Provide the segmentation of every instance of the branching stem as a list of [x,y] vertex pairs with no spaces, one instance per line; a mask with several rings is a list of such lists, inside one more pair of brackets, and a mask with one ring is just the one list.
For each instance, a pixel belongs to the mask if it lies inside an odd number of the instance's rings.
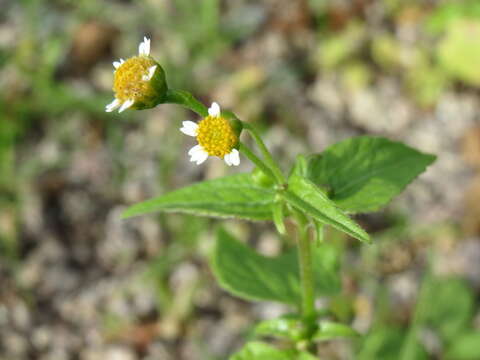
[[277,163],[273,158],[259,134],[257,130],[253,125],[249,123],[243,122],[243,126],[251,135],[257,144],[265,159],[265,162],[271,170],[275,177],[275,178],[279,184],[285,184],[286,180],[280,168]]
[[254,154],[244,143],[240,142],[239,143],[239,149],[241,153],[242,153],[251,161],[266,175],[273,179],[275,179],[275,177],[273,173],[270,168],[266,165],[266,163]]

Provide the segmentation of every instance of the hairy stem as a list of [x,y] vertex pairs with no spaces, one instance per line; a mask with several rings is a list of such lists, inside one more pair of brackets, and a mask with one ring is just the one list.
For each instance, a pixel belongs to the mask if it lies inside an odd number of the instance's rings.
[[239,142],[239,149],[241,153],[242,153],[251,161],[266,175],[273,179],[275,179],[275,177],[271,170],[265,163],[265,162],[255,155],[246,145],[241,142]]
[[250,133],[257,144],[265,159],[265,162],[271,170],[275,177],[275,178],[279,184],[285,184],[286,180],[280,168],[277,163],[273,158],[271,154],[264,143],[255,127],[249,123],[243,122],[243,127]]
[[186,91],[180,90],[169,89],[165,97],[164,102],[165,103],[179,104],[203,117],[208,116],[208,111],[207,107],[197,100],[193,95]]
[[301,285],[301,310],[305,325],[306,325],[308,337],[313,333],[315,326],[316,313],[315,308],[315,288],[313,268],[312,247],[312,243],[310,240],[308,230],[308,221],[303,213],[297,212],[294,214],[298,224],[298,254]]

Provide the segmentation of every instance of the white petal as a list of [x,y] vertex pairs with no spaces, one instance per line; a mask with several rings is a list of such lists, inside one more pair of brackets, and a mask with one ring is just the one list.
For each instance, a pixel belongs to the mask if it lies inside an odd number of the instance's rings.
[[115,98],[110,104],[106,105],[105,111],[107,112],[111,112],[117,108],[119,105],[120,107],[120,102],[119,100]]
[[151,66],[148,70],[148,74],[147,75],[143,75],[142,78],[145,81],[150,81],[152,78],[154,74],[157,67],[157,65],[153,65],[155,66]]
[[220,115],[221,111],[220,107],[217,102],[213,102],[211,106],[208,110],[208,114],[213,117],[218,117]]
[[206,160],[207,157],[208,159],[208,153],[205,151],[203,149],[200,145],[191,155],[191,157],[190,161],[193,162],[201,163]]
[[146,37],[145,36],[143,42],[140,43],[139,48],[139,55],[141,55],[148,56],[150,53],[150,39],[149,39]]
[[133,105],[134,101],[133,99],[129,99],[125,101],[121,106],[118,112],[120,113],[127,109]]
[[113,64],[114,68],[116,69],[124,63],[126,61],[122,58],[120,58],[119,61],[114,61]]
[[232,165],[230,157],[230,154],[228,154],[224,156],[224,160],[227,165],[230,166]]
[[180,127],[180,131],[186,135],[194,137],[197,136],[198,126],[195,122],[191,121],[183,121],[182,124],[183,125],[181,129]]
[[196,161],[196,164],[199,165],[206,161],[208,157],[208,153],[204,152],[202,152],[199,156]]
[[198,165],[202,163],[208,158],[208,153],[199,145],[195,146],[189,150],[188,154],[191,156],[190,161],[192,162],[196,162],[197,164]]
[[153,65],[155,66],[150,67],[148,71],[149,71],[148,76],[148,80],[151,80],[156,70],[157,66],[158,65]]
[[191,148],[188,152],[188,155],[192,156],[195,153],[200,150],[202,150],[204,149],[200,146],[202,145],[195,145],[195,146]]
[[229,155],[229,161],[230,161],[232,165],[237,166],[240,164],[240,159],[239,152],[237,149],[233,149],[230,154],[227,155],[227,156]]
[[145,46],[146,50],[146,55],[149,55],[150,53],[150,39],[146,37],[144,37]]

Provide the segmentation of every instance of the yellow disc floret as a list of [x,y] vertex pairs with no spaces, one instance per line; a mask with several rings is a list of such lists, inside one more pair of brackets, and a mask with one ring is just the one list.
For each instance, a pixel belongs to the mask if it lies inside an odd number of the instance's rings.
[[137,56],[129,59],[119,66],[115,73],[113,89],[115,92],[115,97],[119,100],[123,102],[130,99],[141,102],[154,96],[155,96],[155,90],[150,81],[145,79],[149,73],[149,69],[157,64],[154,60],[149,57],[143,56]]
[[198,123],[197,141],[210,156],[216,156],[222,158],[231,152],[238,142],[238,138],[227,120],[220,116],[216,117],[208,116]]

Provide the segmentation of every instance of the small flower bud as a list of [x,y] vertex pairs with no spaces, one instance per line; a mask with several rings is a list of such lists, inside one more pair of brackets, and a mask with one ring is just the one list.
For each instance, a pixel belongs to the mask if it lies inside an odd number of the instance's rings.
[[274,182],[271,177],[270,177],[263,172],[260,168],[255,167],[251,173],[252,179],[254,183],[261,187],[269,188],[273,187],[275,183]]

